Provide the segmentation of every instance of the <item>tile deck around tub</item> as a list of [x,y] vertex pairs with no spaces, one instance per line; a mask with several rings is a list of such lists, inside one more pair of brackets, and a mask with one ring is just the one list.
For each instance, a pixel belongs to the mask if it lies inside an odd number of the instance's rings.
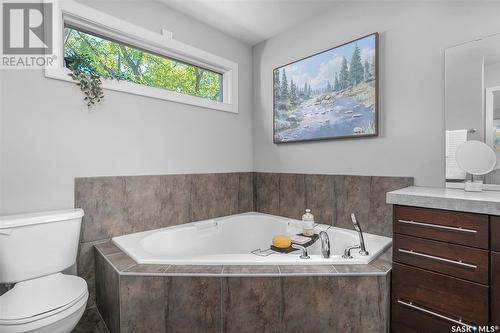
[[167,275],[182,275],[180,276],[189,275],[197,275],[210,276],[214,275],[218,276],[222,273],[223,267],[222,265],[171,265],[164,273]]
[[135,264],[131,267],[121,269],[113,264],[119,255],[123,260],[124,253],[104,255],[95,247],[96,263],[96,290],[97,308],[110,333],[129,332],[187,333],[198,332],[274,332],[278,333],[299,332],[389,332],[390,275],[376,266],[368,265],[370,273],[363,273],[360,267],[351,268],[351,272],[340,273],[334,265],[297,265],[291,266],[265,265],[229,265],[225,266],[189,265],[151,265]]
[[125,273],[137,273],[156,274],[160,274],[165,272],[170,266],[170,265],[145,264],[144,264],[136,264],[131,267],[123,271]]
[[106,241],[108,242],[101,243],[94,246],[104,255],[109,255],[117,253],[122,252],[117,246],[110,241]]
[[254,275],[263,276],[276,276],[280,274],[279,266],[275,265],[228,265],[223,267],[222,275],[227,276],[256,276]]
[[131,258],[126,254],[123,252],[117,252],[119,253],[114,253],[106,256],[106,258],[110,261],[112,265],[117,271],[122,272],[120,271],[125,271],[137,265],[137,263]]
[[258,277],[281,276],[337,276],[374,275],[386,275],[392,268],[392,247],[388,249],[382,254],[369,264],[321,265],[312,265],[308,264],[300,265],[195,265],[185,265],[139,264],[110,242],[95,245],[95,249],[103,256],[120,275],[145,275],[168,276],[203,276],[210,277],[239,276]]

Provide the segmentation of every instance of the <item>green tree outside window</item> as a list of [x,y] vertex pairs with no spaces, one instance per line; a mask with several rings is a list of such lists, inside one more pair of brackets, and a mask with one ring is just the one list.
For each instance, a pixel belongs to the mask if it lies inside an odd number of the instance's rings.
[[222,101],[222,74],[206,69],[182,62],[129,46],[125,44],[107,39],[67,26],[64,31],[64,55],[66,68],[77,67],[80,72],[97,75],[101,77],[128,81],[139,84],[168,90],[216,101]]

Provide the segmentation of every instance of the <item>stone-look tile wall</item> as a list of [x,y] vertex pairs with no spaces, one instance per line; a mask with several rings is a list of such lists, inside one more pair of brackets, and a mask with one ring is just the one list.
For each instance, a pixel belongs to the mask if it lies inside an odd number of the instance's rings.
[[392,237],[392,205],[386,204],[386,193],[390,191],[413,185],[413,178],[399,177],[355,176],[331,175],[295,174],[269,173],[254,173],[254,204],[256,211],[266,213],[300,219],[306,208],[310,208],[315,216],[316,223],[329,224],[339,227],[352,229],[350,214],[355,213],[361,226],[365,232]]
[[101,317],[97,309],[95,307],[93,308],[86,309],[82,317],[75,328],[73,329],[71,333],[109,333],[104,322]]
[[82,243],[92,242],[135,232],[176,225],[193,221],[234,214],[253,210],[253,173],[227,173],[220,174],[173,175],[157,176],[101,177],[75,179],[75,206],[84,209],[85,215],[82,226],[81,239]]
[[194,221],[246,212],[254,210],[253,201],[253,173],[223,173],[211,174],[105,177],[75,178],[75,207],[81,208],[85,211],[82,226],[77,266],[79,275],[86,279],[89,287],[90,296],[87,304],[89,307],[95,305],[95,283],[93,246],[106,241],[115,236],[176,225]]
[[[123,259],[118,258],[119,252],[104,255],[101,247],[96,249],[97,299],[98,308],[111,333],[122,332],[196,333],[215,332],[239,333],[270,332],[282,333],[305,332],[389,332],[389,303],[390,277],[384,265],[390,258],[390,252],[377,264],[384,269],[371,268],[367,270],[367,265],[344,265],[356,268],[348,272],[338,273],[324,268],[329,266],[281,266],[291,268],[290,272],[277,271],[272,273],[266,269],[274,266],[226,266],[222,269],[212,270],[208,267],[193,269],[188,266],[178,266],[178,270],[166,269],[163,273],[151,275],[149,265],[138,265],[137,273],[131,273],[131,268],[123,269]],[[227,267],[234,270],[224,273]]]
[[350,213],[354,212],[366,232],[389,236],[392,236],[392,207],[384,202],[386,192],[405,187],[413,184],[413,178],[299,174],[259,173],[222,173],[217,174],[105,177],[77,178],[75,182],[75,207],[84,208],[85,214],[83,219],[78,260],[78,274],[86,279],[89,286],[90,294],[88,306],[94,305],[95,285],[93,246],[116,236],[216,217],[251,211],[255,211],[300,219],[306,207],[311,208],[318,222],[351,229]]
[[109,330],[113,332],[119,331],[120,319],[119,313],[114,309],[119,309],[120,299],[119,291],[117,288],[120,280],[117,272],[111,265],[107,264],[105,257],[101,255],[95,255],[95,280],[100,282],[96,284],[96,294],[100,296],[96,301],[101,315]]

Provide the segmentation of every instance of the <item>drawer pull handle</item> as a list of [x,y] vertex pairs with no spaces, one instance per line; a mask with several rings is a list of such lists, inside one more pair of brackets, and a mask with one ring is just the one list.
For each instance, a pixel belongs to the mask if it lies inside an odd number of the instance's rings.
[[436,312],[428,310],[424,308],[413,304],[413,302],[407,302],[399,300],[397,302],[405,306],[416,310],[445,320],[449,322],[464,326],[472,330],[473,330],[473,326],[467,324],[461,321],[461,319],[459,320],[454,319],[447,316],[445,316]]
[[433,228],[447,230],[466,233],[477,233],[477,230],[463,228],[461,227],[453,227],[426,223],[399,219],[398,221],[399,223],[415,225]]
[[418,252],[412,250],[408,250],[399,248],[398,251],[406,254],[410,254],[416,256],[432,259],[438,261],[444,262],[457,265],[475,269],[477,268],[477,266],[472,264],[465,263],[461,261],[453,260],[440,257],[427,254]]

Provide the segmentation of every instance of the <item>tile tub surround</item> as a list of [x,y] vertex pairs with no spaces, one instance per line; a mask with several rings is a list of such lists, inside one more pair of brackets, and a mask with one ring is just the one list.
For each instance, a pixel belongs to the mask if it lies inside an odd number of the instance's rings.
[[83,243],[99,241],[126,234],[176,225],[189,222],[245,212],[253,210],[253,173],[223,173],[211,174],[105,177],[75,178],[75,207],[81,208],[86,212],[82,223],[81,242]]
[[76,178],[75,183],[75,207],[84,208],[85,214],[83,219],[78,260],[78,274],[86,279],[90,292],[89,307],[94,304],[95,295],[93,246],[106,241],[115,236],[170,226],[216,217],[252,211],[267,213],[300,219],[306,207],[311,208],[318,222],[346,228],[353,228],[349,216],[351,212],[355,212],[363,228],[367,232],[386,236],[392,236],[392,206],[385,203],[385,193],[413,184],[413,178],[326,175],[263,173],[235,173],[149,176],[133,176]]
[[72,333],[109,333],[96,307],[92,307],[85,310],[85,311],[82,317],[75,328],[73,329]]
[[140,176],[75,178],[75,206],[83,209],[85,213],[82,223],[79,251],[77,262],[78,274],[87,280],[89,288],[89,307],[95,304],[94,261],[93,246],[106,241],[115,236],[176,225],[199,220],[245,212],[253,211],[253,172],[240,173]]
[[97,306],[111,333],[120,332],[253,332],[388,332],[390,266],[392,249],[388,250],[370,265],[351,265],[350,271],[341,266],[188,266],[158,265],[155,270],[151,265],[140,265],[130,262],[132,266],[125,268],[123,252],[106,253],[111,246],[104,243],[95,247],[96,263]]
[[364,231],[383,236],[392,237],[392,205],[386,203],[386,193],[391,191],[413,185],[413,178],[401,177],[355,176],[333,175],[298,174],[264,173],[254,173],[254,202],[255,210],[259,212],[300,219],[306,207],[311,209],[317,223],[326,224],[331,224],[337,227],[353,229],[350,214],[355,213]]

